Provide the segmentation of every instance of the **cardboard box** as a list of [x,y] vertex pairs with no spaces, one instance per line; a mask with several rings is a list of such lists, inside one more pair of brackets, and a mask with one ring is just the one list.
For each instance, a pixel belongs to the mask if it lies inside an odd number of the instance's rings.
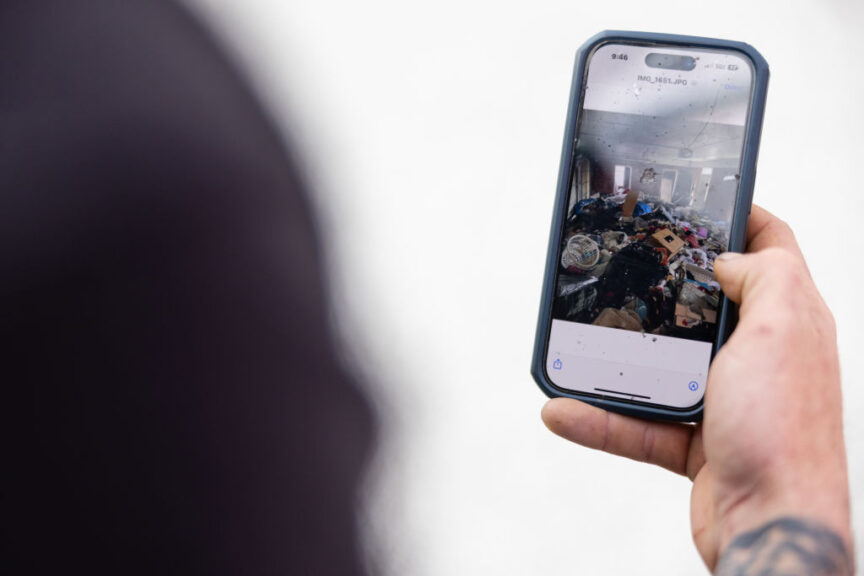
[[699,324],[702,320],[702,316],[694,312],[688,307],[682,304],[676,304],[675,311],[675,322],[676,326],[689,328]]
[[654,233],[651,237],[652,241],[658,245],[668,250],[670,257],[674,255],[684,247],[685,242],[669,229],[665,228]]
[[628,190],[626,198],[622,208],[622,217],[626,218],[630,218],[632,217],[637,204],[640,193],[639,191],[630,189],[632,190]]
[[700,313],[695,312],[685,305],[681,304],[676,304],[675,311],[675,325],[681,327],[690,328],[699,324],[704,323],[716,324],[717,313],[713,310],[705,308]]

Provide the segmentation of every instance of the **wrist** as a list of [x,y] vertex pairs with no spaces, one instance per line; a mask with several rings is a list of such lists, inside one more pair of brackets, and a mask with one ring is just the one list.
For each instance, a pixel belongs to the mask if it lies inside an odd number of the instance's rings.
[[854,554],[851,544],[834,531],[816,522],[801,517],[785,516],[769,521],[752,530],[739,534],[723,551],[714,570],[716,576],[742,576],[746,574],[809,574],[821,576],[854,576]]
[[826,482],[812,488],[774,487],[767,489],[755,490],[730,507],[723,516],[720,526],[718,549],[721,555],[740,536],[783,518],[795,518],[823,528],[840,538],[852,558],[853,541],[851,526],[848,488],[843,481],[838,487]]

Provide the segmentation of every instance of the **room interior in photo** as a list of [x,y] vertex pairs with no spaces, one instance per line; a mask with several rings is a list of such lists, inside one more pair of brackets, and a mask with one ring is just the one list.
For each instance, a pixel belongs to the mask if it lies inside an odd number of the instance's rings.
[[727,249],[729,229],[738,188],[740,156],[744,137],[744,126],[687,120],[679,116],[664,117],[591,110],[584,110],[581,119],[559,262],[559,271],[553,317],[601,326],[707,341],[714,340],[720,292],[712,267],[717,256]]

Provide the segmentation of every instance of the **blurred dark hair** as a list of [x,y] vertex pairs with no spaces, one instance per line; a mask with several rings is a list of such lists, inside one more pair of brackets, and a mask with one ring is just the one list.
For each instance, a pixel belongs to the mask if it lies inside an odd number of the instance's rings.
[[182,8],[163,0],[48,0],[39,2],[5,2],[0,27],[1,203],[0,214],[0,328],[8,417],[3,420],[11,458],[4,463],[3,561],[25,562],[29,573],[361,574],[355,523],[356,485],[375,430],[364,396],[341,368],[329,329],[319,245],[301,177],[257,100],[205,31]]

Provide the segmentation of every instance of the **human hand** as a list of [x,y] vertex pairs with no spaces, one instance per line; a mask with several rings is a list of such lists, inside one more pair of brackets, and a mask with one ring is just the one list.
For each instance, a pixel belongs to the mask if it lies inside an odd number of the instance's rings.
[[[725,253],[715,263],[715,273],[727,297],[740,305],[738,326],[711,364],[706,390],[704,421],[699,427],[646,421],[611,413],[576,400],[561,398],[548,401],[541,414],[546,425],[558,435],[588,447],[661,466],[694,480],[691,498],[691,527],[695,544],[706,565],[719,574],[738,574],[737,566],[771,567],[764,562],[784,561],[783,568],[817,574],[853,574],[848,486],[842,425],[842,402],[834,320],[812,281],[790,227],[766,211],[754,205],[749,223],[748,255]],[[785,555],[771,554],[787,544]]]

